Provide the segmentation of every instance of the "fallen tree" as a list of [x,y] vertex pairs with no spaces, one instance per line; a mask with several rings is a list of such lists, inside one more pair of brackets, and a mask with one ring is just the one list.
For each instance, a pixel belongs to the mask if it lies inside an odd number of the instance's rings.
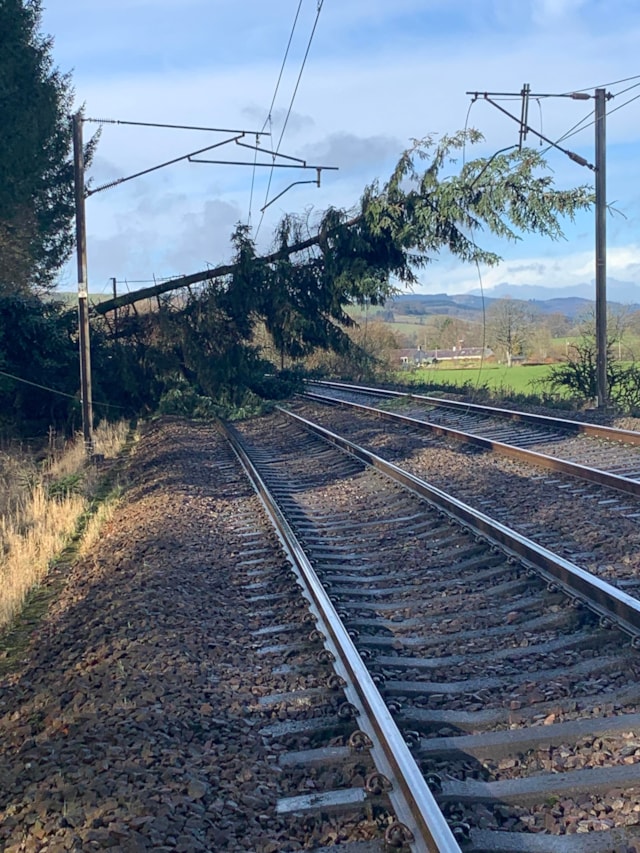
[[[238,264],[233,263],[222,265],[188,275],[169,279],[158,284],[103,301],[93,306],[94,313],[102,315],[122,307],[196,284],[210,281],[230,275],[238,270]],[[256,258],[256,262],[267,264],[286,259],[291,255],[317,245],[321,239],[319,234],[313,237],[267,255]],[[357,223],[359,216],[344,225],[349,226]]]
[[[481,140],[478,131],[465,130],[436,142],[431,138],[417,141],[402,156],[389,180],[381,189],[376,182],[365,189],[357,210],[347,211],[331,208],[322,216],[315,235],[302,239],[303,221],[287,215],[277,228],[277,247],[270,255],[246,257],[260,278],[259,269],[272,268],[306,251],[306,257],[294,264],[322,267],[325,286],[333,287],[338,279],[339,297],[348,302],[383,302],[393,291],[390,278],[409,285],[416,282],[416,271],[430,263],[442,248],[461,260],[495,265],[501,258],[496,253],[484,250],[475,242],[475,234],[484,230],[509,240],[519,240],[521,232],[534,232],[556,239],[562,236],[559,217],[573,218],[576,212],[593,204],[593,191],[588,185],[566,190],[555,189],[541,156],[532,150],[513,151],[488,158],[478,158],[463,165],[458,174],[440,177],[445,164],[456,163],[451,154]],[[95,314],[104,315],[121,307],[204,282],[229,281],[240,269],[240,261],[168,280],[94,305]],[[418,168],[422,159],[431,161],[423,171]],[[341,310],[335,319],[345,316]]]

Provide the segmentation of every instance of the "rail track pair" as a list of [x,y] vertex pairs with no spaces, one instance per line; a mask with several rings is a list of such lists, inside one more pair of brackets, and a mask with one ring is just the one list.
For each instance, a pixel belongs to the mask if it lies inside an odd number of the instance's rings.
[[[360,813],[371,816],[388,797],[395,817],[380,818],[382,842],[365,849],[573,851],[633,851],[640,842],[640,694],[637,637],[640,632],[640,603],[636,598],[454,496],[305,416],[283,408],[268,421],[247,423],[229,433],[237,453],[271,515],[310,611],[310,645],[316,647],[318,664],[333,669],[325,688],[300,688],[307,659],[287,641],[290,625],[278,623],[264,634],[264,652],[293,688],[260,700],[263,707],[281,708],[285,718],[265,728],[265,739],[278,745],[280,770],[295,776],[294,794],[282,797],[278,809],[296,820],[308,814]],[[609,495],[626,492],[622,514],[633,523],[636,493],[625,484],[636,482],[628,468],[612,482],[603,462],[590,466],[562,458],[560,422],[545,423],[538,415],[533,437],[518,429],[519,444],[556,446],[555,470],[569,482],[587,483],[602,503],[616,500]],[[501,431],[501,452],[513,441],[512,427],[496,426],[493,413],[490,429]],[[369,391],[323,387],[321,396],[365,395]],[[392,428],[386,421],[376,441],[393,451]],[[413,411],[401,429],[424,430],[424,417]],[[469,465],[490,440],[476,430]],[[431,434],[453,440],[453,427],[432,423]],[[636,442],[637,434],[608,432],[607,440]],[[586,425],[572,424],[571,431],[593,442]],[[364,750],[374,764],[369,773],[360,769]],[[257,594],[256,607],[279,594]],[[458,420],[471,415],[448,405]],[[320,388],[315,387],[310,398],[317,407]],[[310,793],[299,794],[301,785],[312,784]]]

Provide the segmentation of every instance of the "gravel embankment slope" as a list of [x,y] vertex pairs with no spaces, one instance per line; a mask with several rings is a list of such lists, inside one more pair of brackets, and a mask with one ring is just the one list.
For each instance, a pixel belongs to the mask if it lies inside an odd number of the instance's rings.
[[109,848],[125,851],[276,851],[295,848],[279,842],[281,828],[273,818],[277,783],[257,730],[265,722],[249,710],[255,691],[266,690],[268,678],[245,636],[252,622],[235,566],[242,543],[238,519],[257,513],[257,500],[231,462],[228,450],[213,429],[168,420],[148,428],[127,469],[130,485],[125,499],[94,553],[70,569],[64,588],[39,627],[23,660],[0,674],[0,851],[83,851]]

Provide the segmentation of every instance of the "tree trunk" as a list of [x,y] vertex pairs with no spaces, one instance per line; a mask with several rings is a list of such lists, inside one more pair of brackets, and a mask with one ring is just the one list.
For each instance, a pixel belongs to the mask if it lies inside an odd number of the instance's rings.
[[[109,299],[92,306],[93,312],[102,315],[122,306],[130,304],[197,283],[216,279],[233,273],[239,268],[239,264],[226,264],[215,268],[169,280],[156,285],[121,295],[116,298]],[[315,236],[265,256],[255,258],[255,263],[272,263],[286,258],[293,254],[318,244],[322,238],[327,236],[327,232]],[[364,218],[360,215],[341,224],[340,227],[351,228]]]

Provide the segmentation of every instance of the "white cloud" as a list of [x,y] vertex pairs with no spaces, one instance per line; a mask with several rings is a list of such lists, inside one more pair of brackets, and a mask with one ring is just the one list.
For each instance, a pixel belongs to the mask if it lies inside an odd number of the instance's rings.
[[534,0],[533,5],[532,14],[533,20],[537,23],[545,26],[551,24],[555,24],[561,19],[570,17],[571,15],[580,11],[586,4],[585,0]]
[[403,142],[391,136],[378,135],[367,137],[360,137],[351,133],[337,132],[330,135],[325,139],[309,145],[304,149],[308,159],[319,164],[334,165],[340,169],[358,173],[364,171],[370,173],[372,164],[376,169],[381,164],[397,159],[403,147]]
[[[534,256],[526,255],[510,260],[505,260],[495,267],[482,267],[479,274],[474,265],[448,264],[436,261],[421,276],[421,284],[415,288],[417,292],[432,293],[447,292],[453,294],[466,293],[481,287],[488,290],[502,283],[513,285],[534,285],[550,288],[568,287],[593,283],[595,276],[595,258],[594,251],[586,250],[561,254]],[[610,248],[607,253],[607,276],[620,281],[640,282],[640,244],[634,243],[628,245]]]
[[229,253],[229,242],[228,237],[241,217],[241,212],[237,206],[218,200],[210,200],[205,203],[201,210],[185,214],[182,218],[174,240],[163,252],[163,259],[166,265],[172,268],[178,267],[187,260],[187,264],[184,268],[184,273],[204,269],[208,266],[216,266]]

